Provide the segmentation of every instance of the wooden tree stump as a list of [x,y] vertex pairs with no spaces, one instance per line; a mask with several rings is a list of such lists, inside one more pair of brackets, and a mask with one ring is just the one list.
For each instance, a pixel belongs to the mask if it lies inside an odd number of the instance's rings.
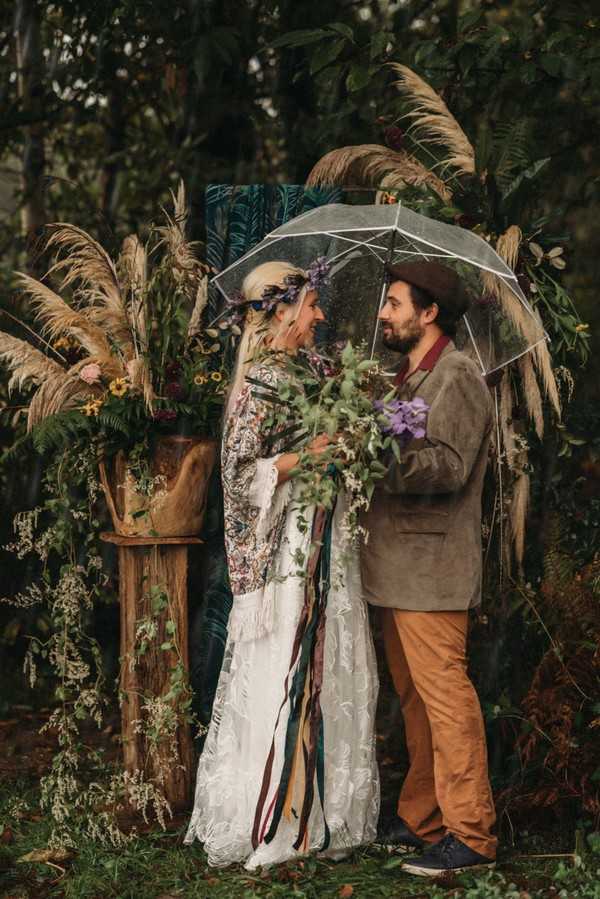
[[154,734],[149,734],[153,699],[167,697],[172,688],[172,674],[177,669],[183,674],[185,685],[189,684],[187,592],[187,561],[188,545],[203,543],[198,537],[128,537],[105,532],[101,538],[118,546],[120,614],[120,693],[124,766],[129,773],[140,771],[160,787],[173,810],[187,807],[191,798],[193,753],[189,724],[181,720],[179,703],[183,697],[167,699],[167,709],[180,716],[175,732],[169,738],[162,735],[159,728]]

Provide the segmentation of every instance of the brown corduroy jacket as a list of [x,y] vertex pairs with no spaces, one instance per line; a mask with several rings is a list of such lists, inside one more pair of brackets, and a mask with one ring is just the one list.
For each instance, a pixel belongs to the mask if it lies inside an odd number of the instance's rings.
[[367,600],[374,605],[421,611],[464,610],[480,603],[482,562],[481,541],[481,498],[493,419],[491,398],[486,384],[476,365],[450,342],[443,351],[432,371],[414,371],[399,388],[400,399],[423,398],[429,406],[425,439],[413,441],[403,453],[401,462],[392,462],[384,479],[379,482],[364,521],[370,536],[361,551],[363,585]]

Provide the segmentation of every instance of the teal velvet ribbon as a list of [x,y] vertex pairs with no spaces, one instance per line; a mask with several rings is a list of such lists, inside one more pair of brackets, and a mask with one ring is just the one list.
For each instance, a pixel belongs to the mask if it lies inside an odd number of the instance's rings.
[[[283,763],[270,825],[264,839],[267,844],[274,839],[280,823],[290,780],[302,716],[302,707],[306,684],[309,676],[309,698],[306,711],[309,721],[309,733],[308,746],[303,746],[306,781],[305,793],[299,816],[299,830],[293,847],[299,850],[305,837],[311,811],[314,803],[315,781],[324,817],[324,838],[321,851],[330,845],[330,831],[324,814],[325,786],[324,727],[320,696],[323,674],[326,610],[330,585],[332,510],[327,512],[314,575],[306,579],[304,612],[298,625],[290,667],[290,672],[298,657],[298,663],[289,693],[284,696],[277,722],[284,707],[289,702],[290,710],[286,732]],[[260,821],[269,789],[274,753],[274,737],[265,770],[253,830],[253,847],[257,846],[260,840]],[[305,613],[310,607],[313,592],[315,598],[310,615]]]

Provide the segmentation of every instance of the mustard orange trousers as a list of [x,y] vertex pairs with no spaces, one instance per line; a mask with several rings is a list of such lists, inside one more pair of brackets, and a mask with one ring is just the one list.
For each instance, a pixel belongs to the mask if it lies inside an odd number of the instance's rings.
[[467,611],[427,612],[381,608],[382,626],[387,661],[400,702],[404,720],[410,765],[398,802],[398,814],[415,833],[427,842],[434,842],[450,832],[475,851],[489,858],[496,857],[497,839],[490,833],[496,818],[488,775],[485,731],[478,697],[467,673],[466,648],[468,616]]

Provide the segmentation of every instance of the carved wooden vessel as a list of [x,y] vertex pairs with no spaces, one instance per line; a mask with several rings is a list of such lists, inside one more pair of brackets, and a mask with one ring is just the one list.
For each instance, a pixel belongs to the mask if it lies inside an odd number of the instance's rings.
[[205,518],[208,483],[217,455],[217,441],[207,438],[168,436],[159,439],[151,465],[152,476],[159,479],[151,495],[147,496],[139,492],[134,478],[128,469],[127,458],[122,451],[116,455],[111,466],[100,462],[100,477],[116,533],[124,536],[143,537],[193,536],[199,533]]

